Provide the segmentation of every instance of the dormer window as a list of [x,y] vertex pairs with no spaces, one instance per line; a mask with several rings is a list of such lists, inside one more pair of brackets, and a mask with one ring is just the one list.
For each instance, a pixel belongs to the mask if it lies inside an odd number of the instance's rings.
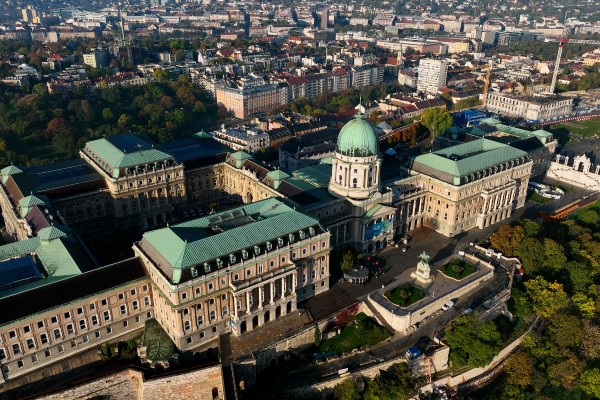
[[229,257],[230,265],[232,265],[236,263],[237,262],[237,258],[234,254],[230,254]]
[[289,234],[288,239],[289,239],[289,243],[293,243],[295,240],[295,235],[293,234]]
[[223,261],[219,258],[217,258],[216,261],[217,264],[217,268],[222,268],[223,266]]
[[245,260],[249,258],[249,254],[247,250],[245,249],[243,249],[242,252],[242,258]]
[[272,249],[273,246],[271,242],[266,242],[266,245],[267,251],[273,250]]
[[254,256],[257,256],[261,254],[261,250],[259,246],[254,246]]
[[206,273],[210,273],[211,272],[211,268],[209,263],[204,263],[204,268]]
[[193,278],[197,277],[198,275],[198,271],[197,267],[193,266],[195,267],[191,267],[191,274]]
[[314,236],[315,234],[315,228],[313,227],[309,227],[309,234],[310,236]]

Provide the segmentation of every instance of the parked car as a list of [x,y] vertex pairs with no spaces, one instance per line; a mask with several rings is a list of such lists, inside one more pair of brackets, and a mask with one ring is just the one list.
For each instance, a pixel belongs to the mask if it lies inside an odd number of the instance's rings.
[[447,302],[442,306],[442,311],[445,311],[453,307],[455,303],[453,303],[455,302],[451,300]]

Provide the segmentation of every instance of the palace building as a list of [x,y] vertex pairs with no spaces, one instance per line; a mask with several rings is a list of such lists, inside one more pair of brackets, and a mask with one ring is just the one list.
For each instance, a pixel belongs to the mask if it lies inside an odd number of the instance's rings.
[[[506,219],[525,202],[526,190],[533,163],[527,151],[483,137],[422,155],[407,162],[381,155],[377,133],[360,112],[341,131],[332,157],[288,173],[255,162],[250,154],[231,150],[204,133],[161,145],[130,133],[87,142],[78,159],[37,167],[8,166],[0,171],[0,202],[7,232],[17,241],[0,247],[0,305],[4,311],[0,320],[0,362],[3,380],[11,380],[116,338],[142,330],[146,319],[155,317],[179,349],[196,351],[216,346],[219,333],[228,332],[240,336],[295,311],[301,301],[329,290],[329,256],[332,246],[351,246],[368,254],[393,242],[396,237],[424,225],[450,238],[469,229],[482,228]],[[133,244],[133,255],[104,266],[85,245],[125,227],[137,227],[146,232]],[[184,210],[198,206],[224,209],[205,216],[185,218]]]

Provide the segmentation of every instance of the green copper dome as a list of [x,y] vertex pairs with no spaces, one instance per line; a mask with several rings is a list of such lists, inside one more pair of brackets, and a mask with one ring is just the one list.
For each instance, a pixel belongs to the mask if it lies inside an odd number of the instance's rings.
[[336,152],[348,156],[352,156],[367,157],[377,155],[379,152],[377,135],[369,122],[363,118],[363,113],[357,113],[354,119],[347,123],[341,130],[337,141]]

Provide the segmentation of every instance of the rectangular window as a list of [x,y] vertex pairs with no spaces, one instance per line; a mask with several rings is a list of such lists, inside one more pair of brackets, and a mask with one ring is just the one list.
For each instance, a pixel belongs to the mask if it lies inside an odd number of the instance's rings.
[[144,299],[144,305],[147,306],[145,307],[150,306],[150,297],[146,296]]
[[118,296],[119,301],[120,300],[123,300],[124,298],[124,294],[122,293],[121,292]]
[[89,309],[91,310],[95,310],[96,306],[95,308],[95,303],[94,305],[93,303],[89,305]]
[[4,359],[5,357],[6,359],[6,353],[4,349],[5,348],[0,348],[0,360]]
[[197,320],[198,325],[203,325],[203,316],[199,316],[198,315]]
[[80,320],[79,323],[80,330],[85,330],[87,327],[86,321],[84,320]]
[[181,294],[181,296],[182,300],[186,300],[187,298],[187,292],[186,294],[185,292]]
[[112,327],[110,326],[105,330],[107,330],[107,334],[111,334],[112,332]]
[[52,316],[54,317],[51,317],[51,323],[54,324],[58,322],[58,320],[56,316]]
[[13,339],[14,338],[16,337],[16,331],[10,331],[9,334],[9,338]]
[[24,366],[24,364],[22,360],[18,360],[17,365],[18,368],[23,368]]
[[108,300],[106,299],[102,299],[101,301],[101,305],[103,306],[107,306],[108,302]]
[[195,295],[198,296],[201,294],[201,289],[200,287],[196,287],[195,290]]
[[81,308],[77,308],[77,314],[79,315],[83,314],[83,308],[79,307]]
[[144,292],[148,291],[148,285],[143,285],[143,290]]
[[82,339],[83,341],[83,343],[85,343],[89,342],[89,338],[88,335],[84,335]]
[[215,311],[211,311],[210,314],[210,319],[211,321],[216,319],[216,313]]
[[46,358],[50,358],[51,356],[51,352],[48,348],[46,351],[45,349],[45,356]]
[[36,363],[38,362],[38,358],[36,354],[35,354],[31,356],[32,363]]
[[111,317],[110,316],[110,311],[106,310],[108,311],[104,311],[103,314],[104,321],[109,321]]
[[91,322],[93,326],[94,326],[98,325],[99,321],[97,316],[96,315],[92,315],[94,316],[91,316]]
[[228,313],[228,308],[227,306],[223,306],[222,309],[222,316],[226,316]]
[[313,270],[311,272],[311,278],[313,281],[316,277],[316,272],[317,271]]
[[184,321],[184,330],[188,330],[191,329],[191,325],[189,321]]
[[211,291],[213,290],[213,283],[208,283],[208,290]]
[[28,349],[32,349],[35,348],[35,344],[33,339],[32,338],[28,338],[26,342],[27,346]]
[[27,325],[23,327],[23,329],[24,333],[28,333],[32,330],[31,329],[29,325]]
[[126,305],[121,305],[120,307],[120,311],[121,315],[123,315],[127,314],[127,309]]
[[55,339],[60,339],[62,335],[61,336],[61,332],[59,328],[57,328],[53,330],[53,334]]
[[132,303],[132,307],[134,311],[139,309],[139,305],[138,301],[133,301]]
[[13,344],[12,347],[13,354],[20,354],[21,352],[20,346],[17,342],[16,344]]
[[124,328],[128,327],[128,321],[126,320],[124,321],[123,322],[123,326]]
[[59,353],[63,353],[64,351],[64,347],[61,343],[59,346],[58,344],[58,351]]
[[74,328],[72,324],[68,324],[67,327],[67,334],[70,335],[74,334]]
[[39,328],[43,328],[44,327],[44,323],[43,321],[39,321],[37,324],[38,329]]
[[136,289],[132,289],[131,288],[130,293],[132,296],[136,295]]
[[96,331],[95,333],[95,337],[96,339],[101,338],[101,335],[100,331]]

